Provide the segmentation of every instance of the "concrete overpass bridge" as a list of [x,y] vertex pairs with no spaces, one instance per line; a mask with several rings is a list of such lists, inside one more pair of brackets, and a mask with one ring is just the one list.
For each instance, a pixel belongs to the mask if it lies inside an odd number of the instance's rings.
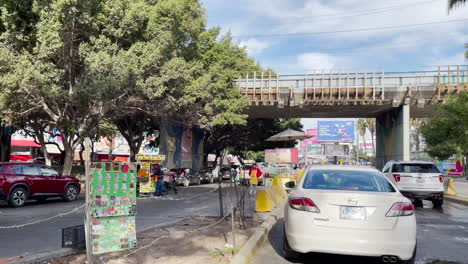
[[450,94],[456,94],[468,89],[468,65],[456,65],[454,66],[440,66],[420,71],[394,72],[353,72],[331,71],[315,71],[307,74],[295,75],[279,75],[269,72],[258,72],[250,73],[238,79],[235,83],[242,95],[248,98],[250,105],[247,112],[251,118],[353,118],[374,117],[377,121],[376,165],[381,168],[387,161],[393,159],[406,160],[410,158],[410,117],[416,118],[429,117],[434,113],[434,105],[443,103],[446,96]]

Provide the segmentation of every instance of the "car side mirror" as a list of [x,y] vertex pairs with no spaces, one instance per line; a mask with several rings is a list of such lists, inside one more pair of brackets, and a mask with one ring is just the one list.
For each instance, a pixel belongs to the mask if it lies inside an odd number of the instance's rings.
[[285,187],[291,189],[295,187],[296,185],[294,181],[290,181],[285,183]]

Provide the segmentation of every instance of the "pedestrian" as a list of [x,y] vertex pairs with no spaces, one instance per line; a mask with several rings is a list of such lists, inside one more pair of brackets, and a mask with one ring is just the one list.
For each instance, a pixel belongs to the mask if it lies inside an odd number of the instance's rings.
[[164,179],[162,170],[159,164],[155,164],[155,168],[153,172],[153,176],[155,179],[156,185],[156,189],[154,195],[157,197],[159,197],[163,195],[163,189]]
[[235,168],[232,166],[230,172],[231,182],[235,182],[237,176],[237,172]]
[[251,188],[250,192],[252,196],[253,195],[255,194],[256,187],[258,184],[259,179],[262,175],[262,171],[258,168],[257,164],[253,164],[252,168],[249,171],[249,175]]

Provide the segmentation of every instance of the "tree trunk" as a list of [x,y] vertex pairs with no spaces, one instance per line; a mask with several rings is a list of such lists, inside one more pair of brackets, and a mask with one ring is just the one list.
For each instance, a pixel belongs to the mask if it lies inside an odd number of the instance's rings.
[[74,156],[74,152],[75,150],[70,143],[68,137],[62,136],[65,155],[64,156],[64,161],[62,173],[64,175],[71,175],[72,168],[73,166]]
[[371,133],[372,147],[373,155],[375,158],[376,154],[375,143],[374,136],[375,132],[373,132]]
[[84,144],[82,143],[80,144],[81,148],[79,152],[80,164],[80,165],[84,165],[84,160],[83,156],[84,148]]
[[367,153],[367,149],[365,137],[365,133],[363,137],[364,151],[364,155],[367,156],[368,156]]
[[113,161],[113,155],[112,155],[114,143],[114,137],[108,137],[109,143],[110,141],[108,156],[108,160],[109,162]]

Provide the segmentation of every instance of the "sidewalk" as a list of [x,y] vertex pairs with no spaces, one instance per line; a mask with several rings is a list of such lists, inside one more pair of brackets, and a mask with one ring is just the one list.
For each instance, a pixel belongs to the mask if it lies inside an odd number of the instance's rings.
[[459,178],[453,180],[453,184],[456,194],[455,196],[449,195],[445,195],[446,199],[468,205],[468,180],[465,179],[467,178]]

